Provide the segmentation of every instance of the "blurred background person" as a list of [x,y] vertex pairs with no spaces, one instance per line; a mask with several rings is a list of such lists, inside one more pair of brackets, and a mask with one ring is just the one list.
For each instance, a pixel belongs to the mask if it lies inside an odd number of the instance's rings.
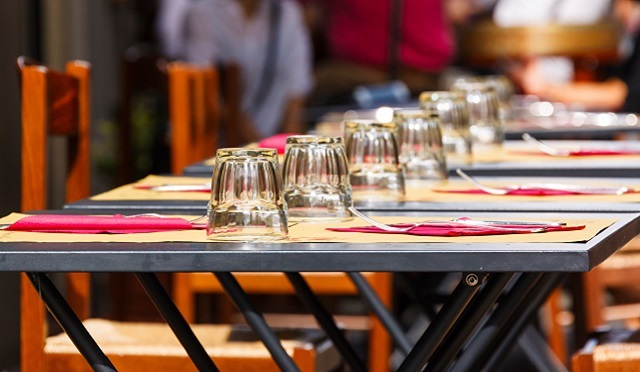
[[186,18],[189,11],[189,7],[193,4],[194,0],[159,0],[155,26],[157,36],[161,52],[167,59],[181,59],[185,57],[184,51],[185,47]]
[[[304,4],[322,7],[323,34],[326,35],[326,58],[318,61],[315,70],[315,88],[309,100],[310,106],[319,106],[352,101],[353,88],[363,85],[380,84],[395,80],[402,81],[414,97],[424,90],[433,90],[438,88],[439,75],[451,60],[454,54],[454,40],[444,4],[442,0],[406,0],[402,1],[378,0],[303,0]],[[454,0],[454,2],[465,2],[468,0]]]
[[612,16],[623,25],[626,36],[622,39],[627,41],[621,51],[621,62],[617,65],[604,70],[604,74],[596,81],[558,81],[553,79],[544,65],[537,60],[532,60],[525,64],[523,69],[515,76],[524,93],[534,95],[546,100],[579,106],[585,110],[606,110],[628,112],[640,112],[640,87],[638,83],[640,79],[640,55],[637,47],[638,43],[638,32],[640,24],[640,2],[629,0],[615,0],[612,5]]
[[304,131],[302,120],[305,97],[312,88],[313,80],[311,73],[311,48],[308,31],[303,21],[300,5],[292,0],[201,0],[193,3],[185,19],[186,29],[185,55],[187,61],[202,64],[237,63],[241,69],[242,104],[243,116],[237,131],[244,143],[254,142],[277,133],[300,133]]

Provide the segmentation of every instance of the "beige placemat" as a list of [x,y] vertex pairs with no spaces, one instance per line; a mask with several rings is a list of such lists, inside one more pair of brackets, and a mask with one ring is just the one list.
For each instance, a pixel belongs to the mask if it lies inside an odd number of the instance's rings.
[[[553,195],[545,196],[509,195],[475,194],[448,192],[439,192],[435,190],[448,191],[474,189],[474,186],[464,181],[455,179],[437,182],[409,181],[406,185],[406,196],[401,200],[411,202],[433,202],[444,203],[467,202],[485,202],[489,203],[498,202],[618,202],[640,202],[640,192],[633,192],[620,195]],[[613,184],[605,179],[599,180],[590,180],[587,185],[584,180],[576,179],[566,183],[581,185],[611,187],[617,187],[624,186],[635,191],[640,190],[640,185],[636,184],[623,185]],[[499,188],[514,184],[496,181],[483,181],[486,185]],[[539,182],[536,178],[527,182]]]
[[[533,202],[537,201],[560,202],[640,202],[640,192],[629,193],[621,195],[574,195],[540,196],[503,195],[452,193],[440,192],[435,190],[460,190],[473,189],[472,185],[464,181],[459,180],[429,181],[408,181],[406,187],[406,196],[401,200],[411,202],[436,202],[440,203],[463,202]],[[200,184],[209,182],[209,178],[201,177],[174,177],[151,175],[137,182],[119,187],[101,194],[91,197],[92,200],[100,201],[119,200],[197,200],[208,201],[211,194],[204,192],[189,192],[157,191],[135,188],[139,185],[192,184]],[[627,184],[623,185],[613,184],[605,179],[601,180],[590,180],[588,185],[609,187],[614,186],[624,186],[636,190],[640,190],[640,185]],[[509,184],[489,180],[488,185],[496,187],[503,187]],[[356,192],[353,197],[358,201],[366,201],[370,197],[360,196]],[[577,179],[573,183],[580,184],[581,180]]]
[[199,184],[210,183],[210,178],[204,177],[174,177],[153,175],[149,175],[139,181],[119,187],[97,195],[90,198],[92,200],[102,201],[115,200],[210,200],[210,193],[204,192],[186,192],[164,191],[156,191],[138,188],[135,186],[148,185],[155,186],[169,184]]
[[575,162],[596,162],[609,161],[613,162],[624,161],[640,161],[640,154],[636,155],[600,155],[578,156],[568,156],[564,157],[552,156],[527,148],[519,149],[508,147],[495,148],[490,150],[474,152],[472,156],[472,163],[507,163],[530,162],[538,162],[542,163],[553,162],[555,163],[568,161]]
[[[599,232],[614,223],[616,219],[595,217],[586,219],[562,219],[568,226],[585,225],[584,230],[550,232],[546,233],[499,235],[488,236],[444,237],[416,236],[396,234],[380,234],[328,231],[327,227],[344,227],[365,226],[369,224],[359,219],[340,222],[308,223],[291,223],[288,239],[276,241],[274,243],[301,242],[379,243],[433,243],[440,242],[463,243],[543,243],[560,243],[588,241]],[[19,232],[2,230],[0,234],[0,243],[9,242],[119,242],[132,243],[169,242],[207,242],[206,233],[202,230],[194,230],[146,233],[119,234],[80,234]],[[396,217],[392,216],[376,217],[380,222],[391,223],[413,222],[424,220],[447,220],[443,218],[434,218],[426,214],[422,216],[409,216]],[[0,219],[0,224],[11,224],[26,215],[14,213]],[[488,214],[486,219],[499,220],[499,218]],[[193,219],[199,216],[182,216],[188,219]],[[561,221],[558,219],[551,219],[548,221]]]

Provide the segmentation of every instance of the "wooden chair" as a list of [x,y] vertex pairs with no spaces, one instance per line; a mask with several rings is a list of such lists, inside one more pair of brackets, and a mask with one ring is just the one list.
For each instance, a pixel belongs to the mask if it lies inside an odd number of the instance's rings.
[[[640,238],[637,237],[615,254],[592,271],[586,274],[584,281],[585,313],[587,328],[591,331],[614,322],[624,322],[627,326],[634,327],[640,326],[640,288],[637,284],[640,274]],[[627,291],[631,298],[627,299],[616,298],[615,292]],[[607,292],[613,292],[613,300],[607,301]]]
[[[89,111],[89,64],[82,61],[74,61],[67,64],[65,73],[56,72],[40,65],[24,56],[17,59],[21,88],[22,135],[21,166],[21,211],[41,210],[47,208],[47,140],[50,135],[60,135],[68,137],[68,166],[66,178],[66,201],[71,202],[89,196],[90,164],[89,139],[90,118]],[[38,371],[44,370],[43,342],[45,338],[45,307],[24,273],[21,278],[21,365],[23,370]],[[80,273],[69,274],[68,301],[80,318],[88,317],[89,275]]]
[[572,355],[571,370],[574,372],[634,372],[640,370],[640,340],[638,330],[624,329],[600,329],[592,335],[582,348]]
[[[213,156],[216,149],[217,133],[222,132],[225,136],[225,143],[237,145],[236,124],[240,109],[239,71],[236,65],[221,66],[223,83],[219,85],[218,76],[215,69],[198,67],[182,62],[168,63],[170,115],[171,121],[172,173],[180,174],[185,166]],[[173,275],[172,281],[174,301],[189,323],[196,321],[195,303],[197,294],[210,293],[220,294],[225,292],[212,274],[196,273],[178,273]],[[282,273],[235,273],[236,278],[248,294],[294,294],[293,288]],[[352,283],[344,273],[305,273],[304,276],[315,293],[327,295],[355,295],[357,291]],[[384,328],[372,314],[369,318],[370,342],[369,349],[371,370],[383,371],[388,369],[390,353],[390,339]],[[384,273],[364,273],[386,306],[390,307],[392,302],[391,275]],[[219,132],[217,126],[222,118],[225,127]],[[222,99],[216,90],[220,86]]]
[[207,158],[214,156],[217,146],[220,116],[220,105],[218,73],[214,67],[200,67],[180,62],[173,62],[168,64],[167,68],[169,92],[169,112],[171,125],[170,129],[171,169],[173,174],[181,174],[184,167]]
[[[47,209],[47,136],[52,135],[68,136],[69,164],[66,180],[66,200],[70,202],[89,196],[89,149],[90,67],[88,63],[80,61],[69,62],[64,73],[52,70],[22,56],[17,61],[21,86],[22,112],[22,211]],[[90,282],[88,274],[68,274],[67,295],[68,301],[89,332],[118,369],[129,370],[195,370],[194,366],[168,327],[164,324],[115,322],[101,319],[89,319]],[[89,367],[65,334],[48,337],[44,305],[28,279],[24,274],[21,280],[21,370],[28,371],[63,370],[88,370]],[[229,370],[278,370],[263,344],[247,337],[251,333],[243,332],[246,337],[236,342],[240,328],[226,325],[195,325],[193,329],[215,362]],[[303,371],[334,370],[339,362],[335,349],[318,336],[318,330],[283,334],[283,346]]]

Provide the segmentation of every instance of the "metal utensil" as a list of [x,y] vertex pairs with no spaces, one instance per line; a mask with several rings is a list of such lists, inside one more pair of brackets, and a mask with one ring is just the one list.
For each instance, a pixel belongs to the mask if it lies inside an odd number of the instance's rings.
[[211,186],[208,182],[203,184],[166,184],[154,186],[149,187],[148,189],[154,191],[175,191],[179,192],[180,191],[210,191]]
[[454,225],[467,226],[481,226],[488,229],[492,229],[498,231],[520,231],[525,229],[532,233],[545,231],[546,227],[556,227],[566,225],[562,222],[546,222],[524,221],[505,221],[483,220],[474,220],[464,217],[448,221],[424,221],[412,223],[403,223],[404,227],[394,226],[382,223],[364,214],[353,207],[350,207],[349,210],[353,215],[358,217],[369,223],[373,226],[380,228],[382,230],[392,232],[407,232],[416,227],[423,226],[438,226],[442,227],[444,225],[449,226]]
[[550,146],[538,140],[529,134],[527,133],[522,133],[522,139],[526,142],[535,145],[539,150],[549,155],[554,156],[571,156],[571,150],[562,149],[558,149]]
[[554,183],[530,183],[519,185],[509,185],[502,188],[497,188],[486,185],[465,173],[460,169],[456,169],[456,173],[462,178],[484,192],[495,195],[504,195],[517,190],[527,190],[544,189],[571,192],[578,194],[590,194],[613,195],[621,195],[631,191],[628,187],[604,187]]

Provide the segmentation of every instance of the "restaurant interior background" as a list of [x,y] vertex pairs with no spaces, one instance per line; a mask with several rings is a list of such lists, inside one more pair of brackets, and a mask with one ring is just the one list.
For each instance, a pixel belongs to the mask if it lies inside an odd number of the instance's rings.
[[[116,166],[118,113],[121,94],[121,75],[122,57],[127,48],[148,39],[152,30],[149,15],[153,13],[156,0],[1,0],[0,5],[0,79],[1,83],[0,92],[0,172],[3,176],[0,185],[0,212],[3,216],[20,208],[20,103],[15,61],[19,55],[29,56],[56,69],[63,69],[66,61],[73,59],[88,60],[91,64],[91,120],[93,133],[92,142],[92,195],[118,185],[114,174]],[[19,359],[19,275],[15,273],[0,273],[0,370],[14,369]],[[51,172],[55,185],[61,181],[54,178],[64,161],[57,152],[52,158],[55,163]],[[62,197],[58,196],[52,200],[53,207],[62,205]],[[54,142],[51,146],[54,153],[60,145]]]

